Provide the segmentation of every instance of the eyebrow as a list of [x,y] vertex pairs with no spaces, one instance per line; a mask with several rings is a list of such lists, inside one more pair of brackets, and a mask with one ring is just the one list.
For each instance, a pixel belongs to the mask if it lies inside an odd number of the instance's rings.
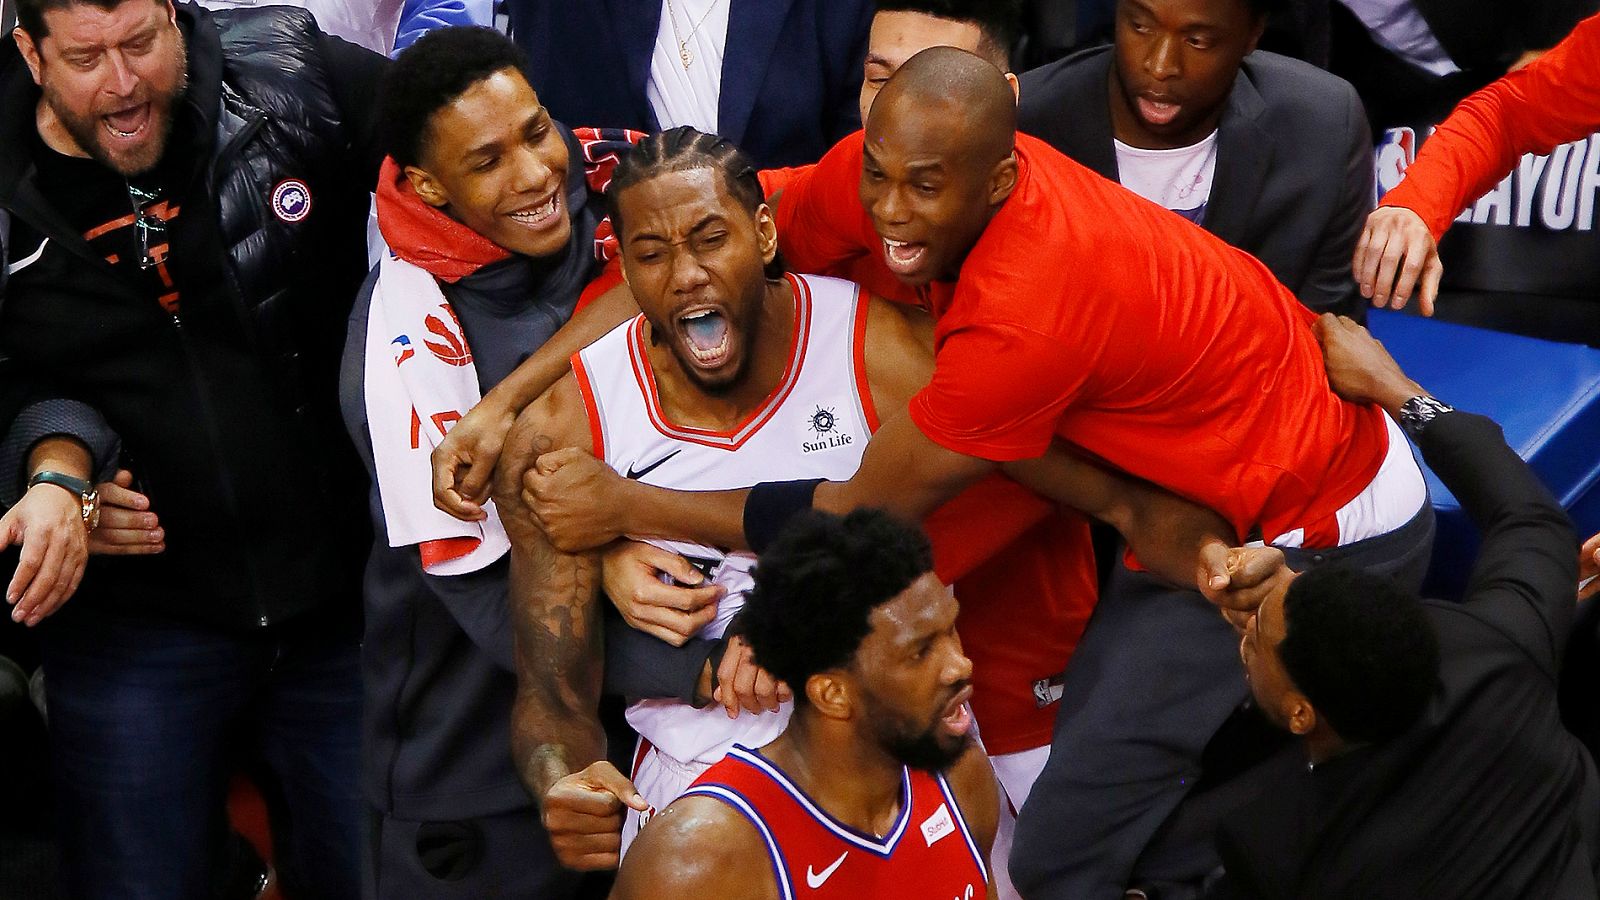
[[[726,221],[726,217],[717,211],[707,214],[697,222],[689,229],[689,233],[693,235],[715,225],[721,224]],[[628,237],[629,242],[644,240],[651,240],[665,243],[669,242],[667,238],[653,232],[638,232]]]
[[[464,157],[485,156],[500,152],[504,145],[504,140],[494,139],[469,149],[464,153]],[[542,106],[538,106],[530,117],[522,122],[525,130],[530,127],[541,123],[548,118],[547,110]]]

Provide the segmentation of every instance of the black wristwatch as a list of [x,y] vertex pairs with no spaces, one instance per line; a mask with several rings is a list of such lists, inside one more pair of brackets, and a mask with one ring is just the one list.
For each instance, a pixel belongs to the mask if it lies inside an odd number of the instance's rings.
[[1435,418],[1441,415],[1452,412],[1454,408],[1428,395],[1424,394],[1413,397],[1402,404],[1397,422],[1412,439],[1418,439]]
[[27,485],[29,489],[38,484],[50,484],[67,490],[78,496],[81,506],[81,517],[87,531],[92,532],[98,525],[100,512],[98,494],[93,484],[83,479],[53,471],[44,470],[34,474],[29,480]]

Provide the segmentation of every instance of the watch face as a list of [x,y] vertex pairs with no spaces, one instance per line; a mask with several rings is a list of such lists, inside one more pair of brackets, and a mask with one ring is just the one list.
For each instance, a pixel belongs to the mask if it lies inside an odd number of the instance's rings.
[[98,492],[91,492],[82,498],[83,507],[82,514],[85,525],[88,531],[93,532],[98,526],[101,513]]

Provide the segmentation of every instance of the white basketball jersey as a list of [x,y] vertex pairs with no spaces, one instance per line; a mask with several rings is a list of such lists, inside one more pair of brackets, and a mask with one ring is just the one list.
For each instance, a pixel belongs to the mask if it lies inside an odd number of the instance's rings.
[[[750,487],[761,482],[820,478],[843,481],[854,475],[877,420],[868,391],[864,363],[865,319],[868,303],[852,282],[825,277],[788,275],[794,298],[795,329],[788,362],[775,392],[732,431],[721,432],[673,424],[662,412],[648,354],[643,316],[622,324],[574,356],[573,367],[588,413],[596,455],[619,473],[644,483],[677,490],[712,491]],[[714,763],[735,743],[760,747],[776,737],[787,723],[789,704],[775,714],[743,714],[731,721],[719,705],[698,710],[676,701],[648,700],[634,704],[626,714],[631,725],[657,748],[681,762]],[[682,555],[728,592],[719,604],[716,618],[699,632],[702,637],[720,637],[751,587],[755,555],[684,542],[651,539],[650,543]]]

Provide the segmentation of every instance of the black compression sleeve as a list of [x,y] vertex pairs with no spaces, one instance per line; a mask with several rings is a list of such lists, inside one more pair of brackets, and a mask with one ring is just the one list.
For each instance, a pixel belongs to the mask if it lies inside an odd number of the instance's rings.
[[744,507],[743,527],[747,543],[752,551],[760,553],[775,540],[793,516],[811,507],[816,488],[826,479],[811,479],[798,481],[760,483],[751,489]]

